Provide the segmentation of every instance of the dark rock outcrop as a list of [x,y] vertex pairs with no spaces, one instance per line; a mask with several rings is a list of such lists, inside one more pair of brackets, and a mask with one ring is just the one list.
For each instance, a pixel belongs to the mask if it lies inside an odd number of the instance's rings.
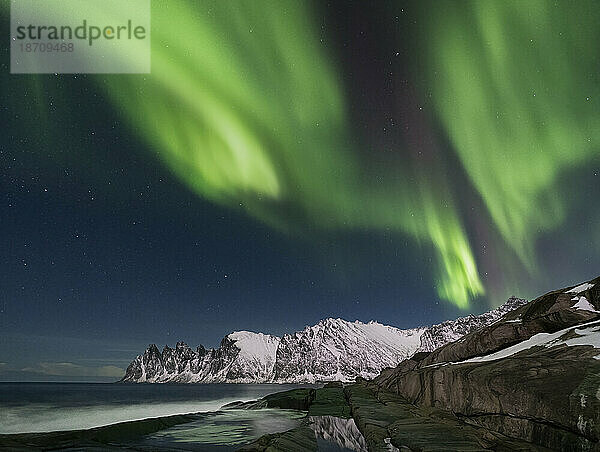
[[484,451],[488,450],[541,451],[547,449],[498,433],[492,432],[487,429],[466,424],[452,414],[436,409],[417,407],[401,396],[382,389],[373,383],[364,382],[346,387],[345,391],[352,410],[353,417],[359,429],[364,435],[369,451],[388,451],[392,450],[415,451]]
[[598,450],[600,437],[600,362],[597,358],[600,351],[600,278],[574,287],[551,292],[507,314],[498,322],[469,334],[426,355],[416,356],[400,364],[397,368],[384,371],[374,382],[378,387],[396,393],[410,402],[422,407],[430,407],[451,412],[467,423],[554,449],[565,450]]
[[[362,382],[344,387],[315,389],[310,392],[289,391],[272,395],[246,406],[247,409],[258,409],[267,405],[266,398],[283,407],[299,406],[298,402],[306,402],[307,417],[301,427],[279,434],[266,435],[241,449],[243,451],[270,451],[303,452],[317,449],[316,437],[332,441],[339,446],[359,452],[366,451],[392,451],[400,449],[404,451],[484,451],[488,450],[543,451],[547,449],[526,442],[510,438],[503,434],[491,432],[485,428],[468,425],[453,415],[436,409],[420,408],[398,395],[382,389],[373,383]],[[297,400],[292,405],[289,400]]]
[[302,426],[285,432],[265,435],[248,445],[238,449],[241,452],[305,452],[318,451],[318,445],[315,433],[307,424]]

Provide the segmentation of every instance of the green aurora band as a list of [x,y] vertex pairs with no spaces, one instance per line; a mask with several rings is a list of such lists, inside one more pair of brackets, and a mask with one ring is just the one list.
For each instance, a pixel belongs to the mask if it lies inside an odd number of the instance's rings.
[[[138,83],[120,79],[110,84],[110,93],[144,135],[156,144],[160,156],[186,183],[204,197],[233,207],[241,203],[249,214],[283,229],[293,220],[324,228],[396,228],[426,244],[432,244],[437,256],[436,286],[440,297],[467,309],[470,299],[484,293],[470,245],[441,167],[397,169],[405,175],[378,185],[368,179],[357,160],[343,91],[336,79],[336,68],[319,42],[316,24],[304,4],[263,1],[248,3],[211,2],[200,11],[190,2],[153,3],[153,71],[140,94]],[[591,3],[567,4],[473,1],[460,6],[439,4],[429,16],[429,36],[422,40],[428,64],[435,107],[475,188],[479,191],[499,231],[530,271],[535,271],[534,238],[538,231],[560,225],[566,211],[553,184],[564,168],[580,165],[595,151],[598,137],[598,85],[593,67],[598,14]],[[394,182],[399,179],[412,180],[411,184]],[[575,29],[578,35],[561,35]]]
[[441,1],[428,13],[425,29],[434,32],[422,39],[427,57],[426,72],[437,110],[471,181],[482,197],[500,233],[531,272],[536,272],[535,236],[562,224],[567,214],[567,207],[557,179],[567,171],[580,168],[588,161],[600,155],[600,79],[599,75],[600,9],[595,1],[562,2],[505,0],[479,0],[460,3],[460,8],[453,2]]
[[337,72],[320,43],[313,19],[302,3],[266,1],[242,2],[204,2],[201,12],[192,2],[153,2],[152,73],[142,84],[137,78],[117,77],[109,79],[109,95],[130,118],[140,133],[156,145],[157,153],[178,176],[203,197],[234,207],[241,205],[249,214],[286,231],[297,223],[326,230],[344,228],[394,229],[406,232],[425,244],[432,244],[438,255],[437,288],[440,296],[466,309],[470,298],[485,293],[466,235],[447,188],[432,178],[443,179],[443,171],[420,170],[414,187],[390,181],[382,187],[369,181],[356,158],[343,92],[336,78]]
[[[402,165],[377,171],[363,161],[348,116],[349,108],[336,65],[319,40],[320,33],[309,3],[260,0],[249,2],[173,0],[152,2],[152,74],[147,76],[114,76],[97,78],[116,108],[128,118],[133,129],[183,182],[205,199],[233,208],[242,208],[252,216],[280,230],[294,233],[304,230],[394,230],[408,235],[436,254],[435,286],[440,297],[466,310],[473,299],[486,293],[458,201],[459,190],[446,175],[445,163],[435,156],[425,164],[408,157]],[[423,84],[431,91],[436,118],[442,124],[471,183],[482,199],[497,230],[507,244],[500,268],[508,270],[513,254],[530,272],[536,272],[535,236],[560,225],[568,212],[555,184],[565,170],[574,169],[597,154],[600,131],[597,54],[599,12],[594,2],[486,1],[435,2],[433,8],[423,8],[421,44]]]

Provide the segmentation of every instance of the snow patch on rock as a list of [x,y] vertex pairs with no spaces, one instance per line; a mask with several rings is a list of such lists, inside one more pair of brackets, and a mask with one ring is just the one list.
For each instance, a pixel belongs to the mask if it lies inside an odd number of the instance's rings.
[[575,297],[571,300],[576,301],[576,302],[572,307],[579,310],[583,310],[592,312],[596,313],[600,313],[600,311],[596,310],[594,306],[589,302],[585,296],[581,296],[579,297]]
[[[561,345],[574,346],[584,346],[589,345],[600,350],[600,321],[594,321],[575,327],[569,327],[553,333],[539,333],[526,340],[514,345],[490,354],[476,357],[461,361],[449,363],[441,363],[438,365],[473,363],[479,362],[492,361],[509,357],[533,347],[540,346],[552,347]],[[577,337],[569,339],[562,339],[562,336],[574,330]]]
[[586,291],[594,287],[594,284],[588,283],[583,283],[579,285],[565,292],[565,293],[569,293],[578,294],[582,292]]

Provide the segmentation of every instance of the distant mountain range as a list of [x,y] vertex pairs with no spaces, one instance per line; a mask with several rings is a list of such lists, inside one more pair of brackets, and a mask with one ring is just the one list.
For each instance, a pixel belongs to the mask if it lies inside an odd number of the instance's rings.
[[183,342],[177,342],[175,349],[165,346],[161,352],[154,343],[141,355],[137,356],[127,369],[122,382],[155,383],[175,382],[180,383],[311,383],[319,381],[353,381],[358,377],[371,379],[379,375],[382,369],[394,367],[418,352],[429,352],[445,344],[455,341],[465,335],[495,322],[507,313],[525,304],[526,300],[513,297],[500,307],[480,315],[471,315],[431,326],[404,330],[374,322],[365,323],[329,318],[298,332],[281,337],[245,331],[234,332],[225,336],[218,349],[206,349],[200,345],[195,351]]

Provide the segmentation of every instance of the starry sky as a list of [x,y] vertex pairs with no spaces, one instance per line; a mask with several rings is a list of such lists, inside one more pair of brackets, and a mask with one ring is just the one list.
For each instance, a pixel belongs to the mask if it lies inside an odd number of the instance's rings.
[[[146,75],[9,75],[9,48],[3,48],[0,63],[0,380],[112,381],[119,377],[130,360],[150,343],[216,346],[226,333],[242,329],[283,335],[327,317],[380,322],[406,328],[488,310],[514,295],[529,298],[600,274],[600,28],[600,9],[595,2],[485,1],[303,2],[255,0],[251,2],[152,1],[152,74]],[[7,8],[0,8],[1,28],[9,35]]]

